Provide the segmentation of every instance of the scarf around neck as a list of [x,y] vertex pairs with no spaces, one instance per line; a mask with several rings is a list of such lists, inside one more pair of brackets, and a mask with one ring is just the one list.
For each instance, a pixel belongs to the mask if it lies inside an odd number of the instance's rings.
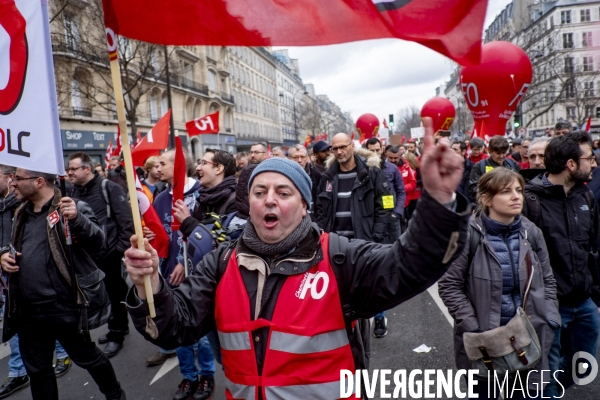
[[311,228],[311,220],[308,214],[302,220],[298,227],[289,235],[279,242],[272,244],[264,243],[258,236],[251,220],[248,220],[243,235],[244,242],[251,250],[260,255],[272,256],[287,253],[297,246],[308,234]]

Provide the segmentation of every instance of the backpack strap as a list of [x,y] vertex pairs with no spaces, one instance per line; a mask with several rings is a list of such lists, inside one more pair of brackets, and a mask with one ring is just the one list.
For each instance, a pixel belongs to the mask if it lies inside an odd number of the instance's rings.
[[219,215],[224,215],[228,213],[226,212],[229,206],[234,202],[235,202],[236,192],[237,191],[233,190],[228,197],[225,203],[223,204],[219,210]]
[[106,205],[106,209],[107,219],[111,219],[111,212],[110,203],[107,185],[108,187],[108,179],[103,179],[101,185],[101,190],[102,196]]
[[527,209],[526,213],[526,217],[537,226],[540,227],[541,219],[541,211],[539,198],[536,194],[530,193],[525,193],[524,195],[525,205]]
[[468,264],[468,265],[469,270],[474,256],[481,240],[482,235],[481,232],[469,224],[469,235],[470,239],[469,243]]

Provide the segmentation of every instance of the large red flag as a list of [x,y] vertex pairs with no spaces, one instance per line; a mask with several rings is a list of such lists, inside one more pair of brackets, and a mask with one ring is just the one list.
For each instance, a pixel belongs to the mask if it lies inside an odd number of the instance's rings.
[[[185,158],[183,152],[182,142],[180,137],[176,137],[176,147],[174,160],[173,183],[172,188],[173,192],[172,199],[173,206],[177,200],[184,200],[184,189],[187,179]],[[180,222],[175,218],[173,210],[171,228],[173,232],[179,230]]]
[[133,166],[143,166],[148,157],[155,155],[160,155],[160,151],[166,149],[168,146],[168,140],[170,125],[170,116],[171,110],[169,110],[136,146],[132,151]]
[[115,33],[134,39],[165,45],[219,45],[242,46],[308,46],[332,44],[379,38],[398,38],[417,42],[446,56],[463,65],[476,64],[480,61],[482,31],[486,12],[487,0],[299,0],[290,1],[270,0],[221,0],[215,1],[165,0],[103,0],[105,25]]
[[186,129],[190,137],[202,134],[208,134],[210,133],[215,134],[219,132],[219,111],[215,111],[217,112],[186,122]]

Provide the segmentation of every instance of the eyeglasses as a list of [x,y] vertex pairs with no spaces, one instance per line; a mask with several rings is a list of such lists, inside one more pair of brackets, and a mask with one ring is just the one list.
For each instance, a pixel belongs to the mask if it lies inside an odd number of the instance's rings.
[[40,178],[39,176],[27,177],[25,177],[15,176],[14,181],[19,182],[25,180],[35,179]]
[[254,151],[250,151],[249,153],[250,155],[257,154],[265,153],[267,152]]
[[591,163],[597,163],[597,161],[595,155],[594,156],[593,154],[588,157],[580,157],[580,159],[582,159],[586,160]]
[[337,152],[338,150],[345,151],[348,146],[349,148],[350,144],[346,144],[348,145],[336,146],[338,147],[333,147],[330,149],[334,152]]
[[69,172],[75,172],[76,170],[84,168],[85,167],[81,166],[79,167],[75,167],[67,168],[66,171]]
[[200,160],[199,164],[200,166],[204,166],[208,164],[215,165],[213,166],[217,166],[220,164],[204,160]]

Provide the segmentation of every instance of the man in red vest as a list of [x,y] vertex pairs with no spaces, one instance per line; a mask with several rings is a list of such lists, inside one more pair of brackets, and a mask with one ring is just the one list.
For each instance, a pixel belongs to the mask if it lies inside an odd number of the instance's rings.
[[[394,307],[423,291],[440,278],[464,247],[470,213],[465,199],[454,194],[462,176],[462,160],[450,148],[450,144],[445,138],[435,147],[431,119],[426,120],[425,151],[421,160],[424,190],[409,228],[403,239],[388,245],[344,238],[333,233],[322,233],[310,220],[306,210],[311,201],[311,180],[298,164],[286,159],[272,158],[264,161],[255,168],[249,181],[250,218],[242,236],[237,242],[223,245],[203,258],[194,271],[177,289],[170,289],[158,272],[158,258],[155,250],[145,240],[145,251],[135,248],[136,236],[132,237],[132,246],[125,255],[128,272],[134,285],[126,300],[135,326],[147,339],[164,348],[173,348],[194,343],[216,327],[219,336],[224,370],[227,379],[226,398],[245,399],[276,398],[335,399],[340,397],[340,370],[364,368],[366,364],[356,345],[359,339],[351,326],[357,318],[369,318],[380,312]],[[150,320],[143,285],[143,275],[150,275],[157,316]]]

